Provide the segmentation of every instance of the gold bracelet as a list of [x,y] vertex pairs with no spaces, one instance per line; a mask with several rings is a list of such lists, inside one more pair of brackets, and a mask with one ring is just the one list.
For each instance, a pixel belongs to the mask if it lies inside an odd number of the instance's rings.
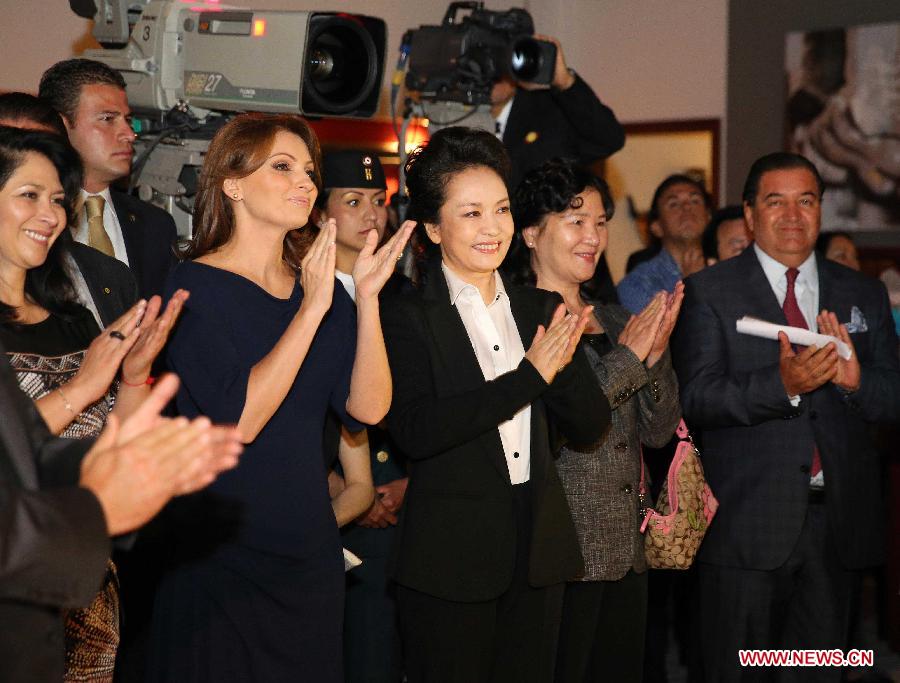
[[63,400],[65,409],[69,411],[72,415],[76,415],[76,412],[71,404],[63,392],[61,387],[57,387],[56,390],[59,394]]

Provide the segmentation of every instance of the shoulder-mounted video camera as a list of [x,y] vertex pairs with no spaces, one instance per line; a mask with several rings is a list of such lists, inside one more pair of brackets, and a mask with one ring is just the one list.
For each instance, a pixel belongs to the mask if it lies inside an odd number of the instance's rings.
[[[503,78],[539,84],[551,84],[554,73],[557,47],[551,42],[534,39],[533,17],[525,10],[516,8],[501,12],[483,9],[483,2],[451,2],[440,26],[422,26],[407,33],[403,42],[410,44],[409,63],[405,83],[408,90],[417,91],[422,99],[477,104],[489,104],[492,85]],[[470,14],[458,19],[459,10],[471,10]]]

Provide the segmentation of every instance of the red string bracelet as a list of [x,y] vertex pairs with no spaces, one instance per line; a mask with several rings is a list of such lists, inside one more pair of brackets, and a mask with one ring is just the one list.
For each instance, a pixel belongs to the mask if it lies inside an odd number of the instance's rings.
[[120,381],[127,386],[134,387],[140,387],[145,385],[152,386],[157,379],[150,374],[145,381],[138,383],[134,383],[128,382],[123,376]]

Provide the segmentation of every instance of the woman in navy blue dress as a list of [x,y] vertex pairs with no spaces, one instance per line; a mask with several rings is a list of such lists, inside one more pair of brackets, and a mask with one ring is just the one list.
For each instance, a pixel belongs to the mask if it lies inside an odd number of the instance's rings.
[[169,363],[183,380],[176,404],[183,415],[207,414],[215,421],[237,423],[247,443],[243,464],[199,495],[184,500],[171,511],[176,528],[171,565],[160,586],[154,613],[153,679],[161,681],[266,681],[342,682],[341,639],[344,582],[341,546],[328,492],[321,445],[326,409],[331,408],[351,431],[381,420],[391,401],[391,382],[380,324],[377,297],[410,233],[404,229],[376,253],[374,230],[353,272],[357,295],[356,308],[342,287],[335,287],[335,224],[331,220],[313,241],[305,227],[320,185],[318,141],[302,119],[292,115],[244,114],[233,119],[217,133],[208,150],[194,212],[194,235],[183,262],[170,275],[167,290],[186,288],[192,293],[168,352]]

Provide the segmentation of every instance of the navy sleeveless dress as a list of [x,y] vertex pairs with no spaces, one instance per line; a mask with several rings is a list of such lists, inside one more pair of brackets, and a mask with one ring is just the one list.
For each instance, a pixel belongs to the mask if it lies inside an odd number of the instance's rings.
[[[364,428],[345,412],[356,341],[355,307],[343,287],[336,285],[332,307],[322,323],[286,399],[254,441],[247,445],[237,469],[227,472],[202,493],[176,500],[166,512],[172,538],[166,572],[157,593],[154,611],[151,680],[184,683],[193,681],[238,682],[314,681],[323,683],[343,681],[341,650],[344,583],[341,543],[328,492],[322,447],[323,426],[329,407],[351,431]],[[179,413],[191,417],[202,413],[219,423],[237,423],[243,409],[250,370],[275,346],[299,308],[303,294],[298,280],[289,299],[276,298],[242,276],[201,263],[183,262],[174,269],[167,283],[167,295],[182,287],[191,293],[169,346],[166,360],[183,382],[176,400]]]

